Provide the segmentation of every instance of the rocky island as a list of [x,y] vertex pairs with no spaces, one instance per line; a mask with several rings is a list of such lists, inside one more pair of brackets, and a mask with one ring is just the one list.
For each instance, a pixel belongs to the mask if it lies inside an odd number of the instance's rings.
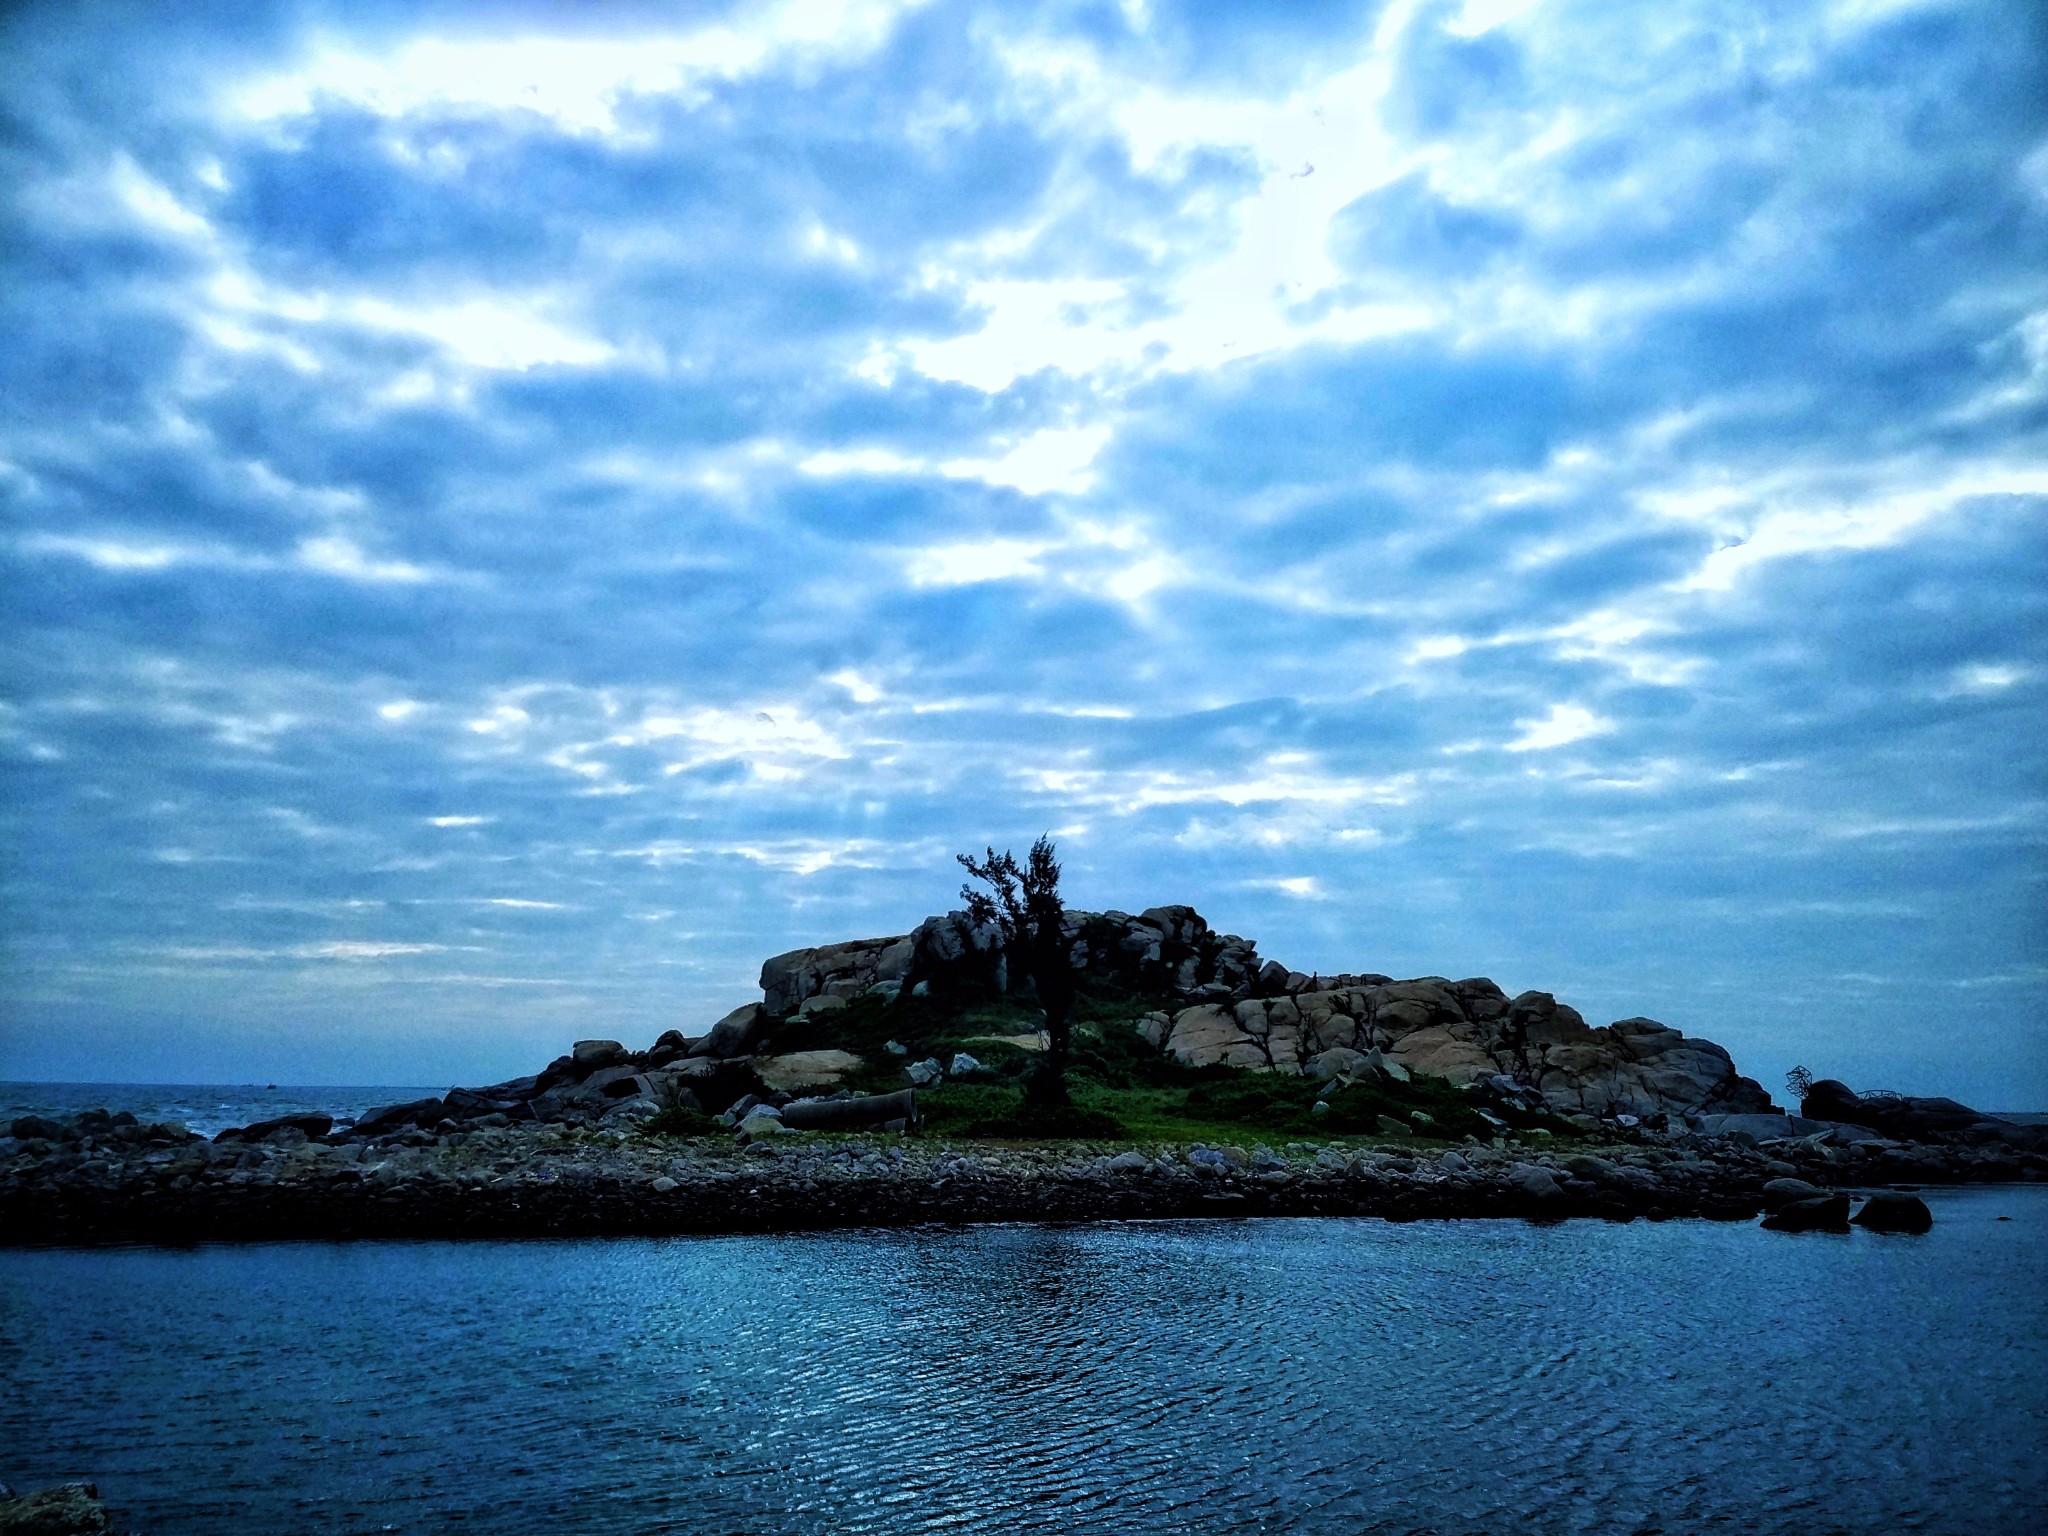
[[1789,1115],[1718,1046],[1643,1017],[1595,1027],[1547,992],[1508,995],[1490,980],[1294,972],[1180,905],[1141,912],[1068,913],[1061,937],[1075,980],[1073,1107],[1057,1125],[1037,1118],[1018,1087],[1045,1043],[1029,989],[1012,989],[1001,935],[958,912],[928,919],[910,933],[791,951],[762,966],[761,994],[696,1034],[669,1030],[644,1051],[590,1038],[531,1076],[382,1108],[349,1123],[309,1114],[227,1130],[212,1138],[110,1112],[16,1120],[0,1143],[0,1233],[8,1243],[339,1237],[714,1232],[929,1223],[1247,1215],[1755,1217],[1786,1230],[1845,1230],[1852,1218],[1880,1230],[1919,1230],[1926,1212],[1911,1188],[1941,1181],[2038,1180],[2048,1173],[2044,1134],[1941,1100],[1862,1095],[1823,1079]]

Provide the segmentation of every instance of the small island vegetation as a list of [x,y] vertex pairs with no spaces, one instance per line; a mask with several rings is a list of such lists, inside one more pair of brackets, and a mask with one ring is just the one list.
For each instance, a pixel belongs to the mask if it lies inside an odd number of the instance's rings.
[[[1035,1045],[1046,1019],[1029,989],[997,995],[965,987],[919,996],[852,998],[844,1008],[780,1024],[766,1047],[782,1053],[838,1048],[861,1059],[840,1084],[855,1093],[888,1093],[902,1086],[906,1061],[969,1056],[974,1070],[919,1090],[920,1135],[956,1139],[1174,1142],[1247,1136],[1447,1139],[1539,1132],[1551,1138],[1575,1138],[1580,1130],[1562,1116],[1528,1108],[1430,1076],[1348,1082],[1244,1070],[1219,1064],[1189,1067],[1145,1039],[1134,1020],[1176,1006],[1173,998],[1138,995],[1105,978],[1080,977],[1069,1002],[1069,1051],[1063,1070],[1066,1104],[1047,1104],[1032,1088],[1045,1069],[1045,1052]],[[644,1123],[654,1135],[726,1135],[726,1127],[692,1109],[670,1109]]]

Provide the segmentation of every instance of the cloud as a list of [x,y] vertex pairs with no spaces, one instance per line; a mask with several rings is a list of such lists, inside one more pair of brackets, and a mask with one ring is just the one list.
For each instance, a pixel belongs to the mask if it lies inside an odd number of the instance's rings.
[[[1294,967],[1496,976],[1721,1038],[1764,1077],[1799,1058],[1845,1076],[1999,1100],[2048,1093],[2038,908],[2047,817],[2029,744],[2045,733],[2048,111],[2024,65],[2048,43],[2030,6],[1636,8],[1520,3],[1064,7],[1002,13],[932,4],[402,12],[21,10],[7,51],[0,456],[5,904],[0,1070],[123,1076],[122,1049],[162,1064],[167,1009],[192,1017],[195,1053],[290,1016],[312,1063],[372,1039],[361,997],[402,998],[428,1078],[522,1071],[593,1017],[645,1037],[725,1011],[769,952],[908,925],[951,900],[950,854],[1058,828],[1077,903],[1190,901]],[[1851,995],[1845,974],[1912,978]]]
[[1509,752],[1524,752],[1546,750],[1585,740],[1614,730],[1613,722],[1601,718],[1582,706],[1560,703],[1553,706],[1544,718],[1516,721],[1522,733],[1504,745]]

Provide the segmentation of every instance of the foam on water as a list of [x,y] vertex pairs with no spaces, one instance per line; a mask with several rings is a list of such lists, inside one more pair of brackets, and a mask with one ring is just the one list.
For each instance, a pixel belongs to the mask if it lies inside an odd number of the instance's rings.
[[17,1483],[95,1476],[128,1525],[162,1536],[236,1529],[341,1532],[973,1531],[1632,1532],[2018,1531],[2047,1525],[2048,1190],[2030,1187],[1932,1192],[1938,1226],[1925,1238],[1778,1236],[1746,1224],[1272,1221],[545,1243],[299,1244],[169,1251],[0,1252],[0,1475]]
[[373,1108],[446,1092],[446,1087],[429,1088],[380,1085],[308,1086],[0,1082],[0,1132],[15,1118],[33,1114],[67,1118],[87,1109],[127,1110],[143,1121],[175,1121],[207,1137],[224,1128],[292,1114],[319,1112],[354,1118]]

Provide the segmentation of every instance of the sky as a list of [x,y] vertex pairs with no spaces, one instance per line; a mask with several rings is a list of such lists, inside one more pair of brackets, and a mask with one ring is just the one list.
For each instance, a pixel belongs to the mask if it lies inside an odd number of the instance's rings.
[[16,5],[0,27],[0,1077],[123,1081],[478,1082],[533,1069],[577,1038],[693,1033],[753,993],[761,959],[801,945],[901,931],[957,902],[956,852],[1056,837],[1070,906],[1186,903],[1296,969],[1474,976],[1553,992],[1598,1023],[1642,1013],[1719,1041],[1771,1089],[1789,1068],[2000,1108],[2048,1107],[2048,69],[2048,15],[2034,3],[1166,3],[989,5],[799,0],[745,5]]

